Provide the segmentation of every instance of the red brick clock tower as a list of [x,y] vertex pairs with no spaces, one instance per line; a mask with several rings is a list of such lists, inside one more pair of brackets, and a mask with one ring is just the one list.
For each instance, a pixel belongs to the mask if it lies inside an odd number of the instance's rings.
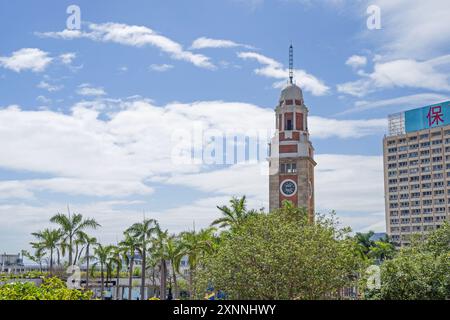
[[293,83],[293,52],[291,44],[290,51],[290,67],[289,82],[287,86],[282,90],[279,102],[275,109],[276,117],[276,133],[271,142],[269,164],[269,201],[270,211],[279,208],[284,200],[288,200],[298,207],[305,207],[312,222],[314,218],[314,168],[316,164],[314,160],[314,149],[309,139],[308,124],[308,110],[304,103],[302,91],[297,85]]

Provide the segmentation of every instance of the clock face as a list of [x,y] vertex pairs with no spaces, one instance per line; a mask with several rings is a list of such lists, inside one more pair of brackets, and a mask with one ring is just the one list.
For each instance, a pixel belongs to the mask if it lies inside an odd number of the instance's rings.
[[296,193],[297,189],[297,185],[294,180],[289,179],[284,181],[283,181],[281,185],[280,186],[280,190],[283,195],[287,196],[291,196]]

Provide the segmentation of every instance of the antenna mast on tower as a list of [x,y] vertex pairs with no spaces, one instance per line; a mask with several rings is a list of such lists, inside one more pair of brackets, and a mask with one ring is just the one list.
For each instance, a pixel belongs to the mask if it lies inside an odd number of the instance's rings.
[[294,83],[293,82],[293,48],[292,43],[289,48],[289,74],[290,84]]

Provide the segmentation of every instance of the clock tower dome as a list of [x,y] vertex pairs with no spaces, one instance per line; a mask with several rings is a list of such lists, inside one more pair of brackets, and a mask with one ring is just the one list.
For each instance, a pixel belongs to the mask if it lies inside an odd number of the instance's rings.
[[282,90],[278,104],[275,109],[276,129],[275,135],[272,139],[270,146],[269,169],[269,205],[271,211],[281,207],[283,200],[290,200],[296,207],[306,207],[310,221],[314,221],[314,168],[316,164],[314,160],[314,149],[310,140],[308,128],[308,109],[304,103],[302,91],[300,87],[293,83],[293,50],[291,44],[290,49],[289,84]]

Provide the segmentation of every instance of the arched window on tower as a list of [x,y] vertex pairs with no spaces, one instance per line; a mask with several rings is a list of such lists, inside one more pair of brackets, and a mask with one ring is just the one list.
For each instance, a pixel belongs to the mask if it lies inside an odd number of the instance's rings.
[[287,122],[286,130],[290,131],[293,130],[292,121],[293,120],[288,119]]
[[285,114],[285,130],[288,131],[292,131],[293,129],[293,113],[291,112]]

